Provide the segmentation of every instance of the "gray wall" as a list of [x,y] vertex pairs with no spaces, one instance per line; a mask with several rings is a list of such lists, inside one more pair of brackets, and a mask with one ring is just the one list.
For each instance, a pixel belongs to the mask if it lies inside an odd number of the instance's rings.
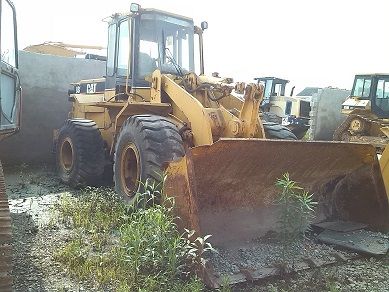
[[52,162],[51,148],[52,144],[53,130],[60,127],[67,117],[71,104],[68,100],[67,92],[70,87],[69,84],[83,79],[102,77],[105,73],[105,62],[93,60],[52,56],[20,51],[19,60],[19,70],[23,91],[22,128],[20,132],[0,143],[0,158],[4,164]]
[[328,87],[320,90],[312,96],[311,107],[311,124],[310,128],[308,132],[310,140],[317,140],[332,141],[333,134],[335,130],[343,121],[346,117],[341,112],[341,106],[342,104],[350,94],[349,90]]

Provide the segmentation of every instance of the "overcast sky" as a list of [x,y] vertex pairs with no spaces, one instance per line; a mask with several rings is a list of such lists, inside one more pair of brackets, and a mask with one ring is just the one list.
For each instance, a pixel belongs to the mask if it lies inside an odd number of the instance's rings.
[[[209,28],[205,34],[205,73],[217,71],[223,76],[233,77],[237,80],[248,81],[255,77],[266,76],[275,76],[287,79],[298,88],[309,86],[351,88],[353,75],[357,73],[389,71],[389,16],[389,1],[383,0],[348,1],[344,0],[258,0],[222,1],[200,0],[195,1],[177,0],[145,0],[137,2],[144,8],[156,8],[192,17],[198,25],[204,20],[208,20]],[[80,0],[13,0],[17,10],[18,21],[19,45],[21,49],[29,45],[50,41],[58,41],[75,44],[106,45],[106,24],[102,19],[116,12],[128,12],[131,1],[117,0],[106,1]]]

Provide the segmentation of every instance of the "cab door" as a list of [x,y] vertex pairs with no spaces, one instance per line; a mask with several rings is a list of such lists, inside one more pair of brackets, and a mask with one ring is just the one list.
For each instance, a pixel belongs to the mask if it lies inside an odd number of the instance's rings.
[[1,18],[0,30],[1,70],[0,104],[1,119],[0,117],[0,137],[5,136],[1,134],[10,134],[19,130],[20,124],[21,91],[21,89],[18,74],[18,54],[17,41],[16,18],[15,9],[12,3],[8,0],[0,0]]
[[376,96],[372,96],[372,111],[380,118],[389,118],[389,76],[387,75],[381,75],[377,77],[376,86],[375,95]]

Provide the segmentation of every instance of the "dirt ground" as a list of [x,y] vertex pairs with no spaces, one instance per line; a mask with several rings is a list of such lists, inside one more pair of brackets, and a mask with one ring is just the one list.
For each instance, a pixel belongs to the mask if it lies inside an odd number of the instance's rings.
[[[53,256],[58,249],[66,242],[68,233],[66,229],[55,224],[52,209],[53,204],[63,195],[77,195],[76,191],[67,187],[60,182],[52,168],[47,166],[33,167],[24,165],[5,169],[6,182],[13,224],[13,263],[14,291],[102,291],[86,283],[80,283],[71,278],[63,268],[55,261]],[[364,258],[343,264],[319,269],[296,274],[283,279],[272,279],[253,284],[233,287],[233,291],[377,291],[389,291],[389,255],[382,258]]]

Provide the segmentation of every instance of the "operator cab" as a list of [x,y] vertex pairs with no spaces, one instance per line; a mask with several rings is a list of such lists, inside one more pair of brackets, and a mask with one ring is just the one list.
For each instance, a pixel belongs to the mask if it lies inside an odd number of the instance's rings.
[[261,107],[263,110],[267,111],[269,110],[271,106],[271,102],[270,101],[271,97],[280,96],[285,96],[285,92],[286,84],[289,83],[289,80],[273,77],[262,77],[258,78],[254,78],[254,80],[256,80],[258,84],[261,83],[264,85],[264,97],[262,102]]
[[355,77],[353,86],[350,98],[342,105],[342,110],[367,109],[371,108],[372,112],[380,118],[389,118],[389,74],[364,74],[362,75],[356,75]]
[[182,75],[190,72],[194,72],[194,34],[203,31],[194,26],[193,19],[153,9],[141,9],[139,5],[131,4],[131,14],[122,15],[116,14],[111,17],[109,21],[106,78],[106,89],[115,88],[117,93],[123,92],[122,88],[126,86],[130,88],[139,88],[150,87],[150,82],[144,79],[152,74],[154,70],[159,69],[163,73],[169,73],[177,75]]
[[285,96],[285,88],[287,83],[289,83],[289,80],[273,77],[261,77],[259,78],[255,78],[253,79],[257,81],[258,84],[262,82],[265,88],[264,91],[264,100],[269,100],[271,96]]

